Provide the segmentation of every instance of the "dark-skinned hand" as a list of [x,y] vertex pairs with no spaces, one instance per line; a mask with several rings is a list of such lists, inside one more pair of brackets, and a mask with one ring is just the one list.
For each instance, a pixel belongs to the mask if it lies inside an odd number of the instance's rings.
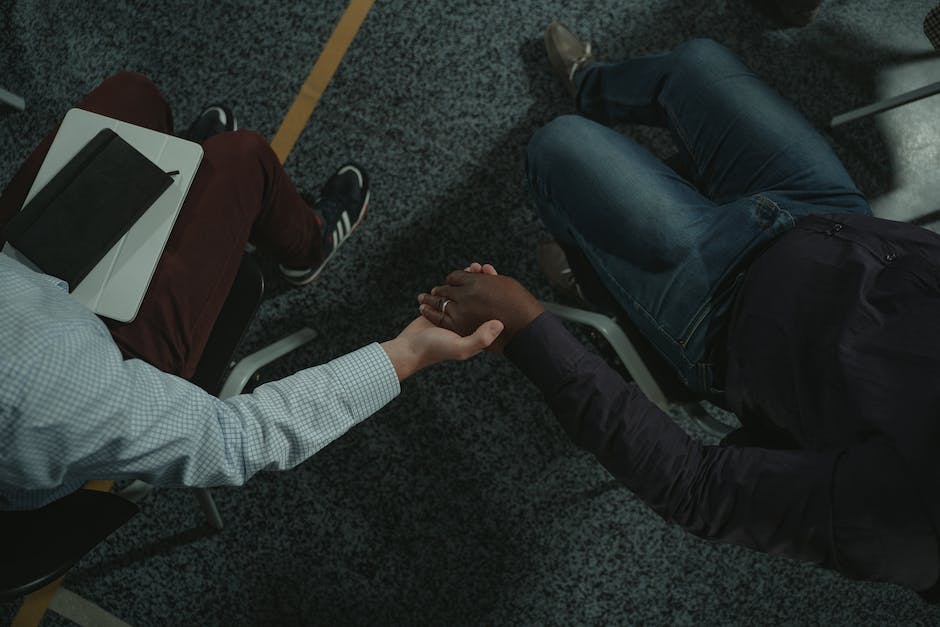
[[[430,322],[464,336],[471,334],[484,322],[495,319],[503,322],[504,330],[488,349],[501,352],[517,333],[533,321],[544,309],[535,297],[516,280],[498,274],[491,264],[482,265],[475,262],[463,270],[454,271],[447,276],[446,284],[434,287],[429,294],[423,293],[418,296],[420,313]],[[441,307],[446,299],[447,303],[442,313]]]

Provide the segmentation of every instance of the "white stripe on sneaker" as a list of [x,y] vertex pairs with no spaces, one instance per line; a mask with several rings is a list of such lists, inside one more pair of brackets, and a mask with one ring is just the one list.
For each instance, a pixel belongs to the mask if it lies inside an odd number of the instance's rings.
[[346,165],[337,171],[335,175],[341,175],[349,171],[353,171],[356,176],[359,187],[362,187],[363,183],[363,178],[362,174],[358,168],[352,165]]
[[345,227],[346,233],[347,238],[351,232],[352,228],[349,219],[348,212],[344,211],[342,214],[342,221]]

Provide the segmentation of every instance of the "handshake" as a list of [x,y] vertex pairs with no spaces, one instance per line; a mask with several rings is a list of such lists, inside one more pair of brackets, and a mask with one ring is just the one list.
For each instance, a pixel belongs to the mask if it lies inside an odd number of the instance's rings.
[[418,296],[420,316],[410,324],[394,339],[381,344],[394,366],[400,381],[423,368],[447,360],[465,360],[486,349],[501,352],[517,333],[528,325],[545,310],[527,289],[510,277],[499,275],[493,265],[474,263],[463,270],[454,271],[447,276],[444,284]]

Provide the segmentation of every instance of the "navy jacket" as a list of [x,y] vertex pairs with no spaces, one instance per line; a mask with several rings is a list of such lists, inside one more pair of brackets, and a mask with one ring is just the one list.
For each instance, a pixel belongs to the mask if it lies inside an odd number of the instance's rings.
[[940,236],[917,226],[863,216],[837,215],[809,217],[773,242],[748,268],[728,321],[724,400],[747,427],[784,435],[794,446],[788,449],[705,445],[691,438],[639,391],[573,338],[555,317],[545,313],[517,335],[505,353],[540,389],[568,434],[660,515],[699,536],[818,563],[854,578],[897,583],[921,592],[934,587],[940,574],[938,531],[940,527]]

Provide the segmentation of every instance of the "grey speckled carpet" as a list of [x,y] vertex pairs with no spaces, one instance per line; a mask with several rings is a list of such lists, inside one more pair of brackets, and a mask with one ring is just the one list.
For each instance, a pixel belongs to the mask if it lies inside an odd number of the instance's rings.
[[[73,568],[65,585],[136,625],[436,624],[938,624],[940,613],[903,588],[854,582],[815,567],[700,540],[664,523],[567,439],[532,387],[501,358],[485,355],[469,363],[440,365],[407,381],[399,399],[291,473],[258,475],[243,488],[214,491],[227,528],[211,534],[185,491],[159,490],[143,504],[143,512]],[[814,25],[785,30],[745,0],[427,1],[378,0],[286,165],[300,187],[311,189],[341,161],[351,157],[369,166],[374,188],[370,217],[315,287],[290,290],[272,275],[266,300],[243,349],[249,351],[308,323],[321,333],[315,345],[266,369],[267,380],[394,335],[415,314],[414,295],[472,259],[489,261],[548,299],[553,295],[535,267],[534,248],[543,232],[522,188],[522,165],[525,142],[536,128],[572,107],[545,62],[540,33],[549,20],[560,17],[611,58],[668,48],[692,36],[709,36],[729,46],[821,127],[835,114],[880,98],[891,70],[934,61],[919,25],[933,1],[828,0]],[[0,111],[0,182],[7,181],[23,158],[72,103],[108,74],[127,69],[146,72],[163,88],[182,128],[209,101],[231,102],[243,124],[271,137],[346,5],[340,0],[313,2],[54,2],[1,0],[0,5],[0,85],[27,97],[27,112]],[[874,198],[935,173],[936,126],[922,103],[827,133],[858,184]],[[664,133],[630,128],[631,134],[664,155],[670,150]],[[913,218],[938,209],[884,208]],[[0,619],[8,620],[16,606],[0,606]],[[51,614],[44,624],[64,623]]]

